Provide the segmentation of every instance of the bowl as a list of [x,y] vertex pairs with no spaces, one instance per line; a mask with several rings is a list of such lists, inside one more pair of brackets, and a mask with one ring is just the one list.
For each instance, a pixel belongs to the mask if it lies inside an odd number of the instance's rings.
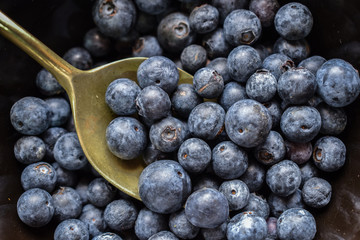
[[[52,239],[56,224],[52,222],[47,226],[35,229],[27,226],[21,222],[16,213],[16,203],[23,190],[20,183],[20,177],[23,166],[14,158],[13,147],[15,142],[21,135],[14,130],[9,119],[10,107],[19,99],[26,96],[40,96],[35,85],[36,75],[41,68],[38,64],[10,42],[0,37],[0,167],[0,233],[1,239],[14,239],[33,240]],[[317,232],[316,239],[355,239],[360,239],[360,160],[360,98],[345,108],[348,115],[348,124],[345,130],[340,136],[347,147],[347,159],[344,167],[327,178],[333,187],[333,194],[330,204],[326,207],[314,213],[317,223]],[[60,55],[63,55],[70,47],[81,46],[85,32],[94,26],[91,15],[92,1],[84,0],[39,0],[35,1],[23,0],[1,0],[0,9]],[[298,0],[309,7],[314,17],[314,24],[313,29],[307,39],[311,47],[311,55],[320,55],[328,59],[337,57],[349,61],[356,69],[360,69],[360,15],[360,2],[356,0],[324,0],[320,1]],[[122,56],[120,52],[118,58],[125,56],[129,51],[124,51]],[[279,1],[281,5],[291,1]]]

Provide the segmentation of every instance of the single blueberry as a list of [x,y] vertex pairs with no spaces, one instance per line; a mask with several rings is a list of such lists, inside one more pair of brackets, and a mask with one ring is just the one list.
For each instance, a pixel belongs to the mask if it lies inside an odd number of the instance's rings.
[[171,1],[169,0],[155,0],[151,1],[143,0],[134,0],[136,4],[140,11],[147,13],[147,14],[156,15],[160,14],[164,12],[169,8]]
[[35,82],[37,87],[41,93],[47,96],[51,96],[59,94],[64,92],[64,90],[62,87],[51,73],[45,69],[41,69],[38,73],[36,77],[36,81]]
[[78,219],[87,224],[90,236],[94,237],[98,235],[99,235],[105,231],[107,226],[104,220],[104,211],[101,209],[90,204],[87,206],[92,206],[90,207],[86,207],[86,204],[84,207],[81,214]]
[[195,226],[194,225],[190,223],[185,214],[185,210],[184,209],[177,212],[172,213],[169,217],[169,229],[178,237],[182,239],[194,239],[198,234],[200,230],[200,228]]
[[118,199],[120,200],[115,200],[108,204],[105,209],[104,212],[104,219],[106,223],[109,228],[115,231],[122,231],[126,230],[131,229],[135,226],[135,221],[138,215],[138,211],[135,206],[132,202],[124,199]]
[[281,108],[280,104],[276,99],[272,99],[271,101],[263,103],[263,104],[266,108],[271,116],[272,120],[272,129],[277,129],[280,123],[281,116],[283,112]]
[[74,219],[67,219],[69,220],[62,221],[56,228],[54,234],[54,240],[88,240],[89,238],[89,232],[86,224],[81,221],[82,220]]
[[288,209],[293,208],[305,208],[305,205],[302,198],[302,194],[301,190],[297,189],[294,193],[286,197],[282,197],[278,196],[273,193],[270,194],[268,198],[268,202],[272,215],[278,218],[282,213]]
[[81,214],[82,208],[82,202],[80,196],[76,190],[70,187],[59,187],[58,189],[53,192],[52,196],[54,207],[55,212],[54,213],[54,218],[58,221],[62,221],[67,219],[76,218]]
[[324,136],[317,140],[314,146],[313,154],[313,158],[315,166],[321,170],[327,172],[333,172],[338,170],[345,164],[346,158],[346,147],[344,143],[338,138],[333,136]]
[[44,142],[41,138],[34,136],[23,136],[17,140],[14,146],[14,154],[16,159],[20,162],[24,164],[29,164],[41,161],[45,156],[46,152],[46,146]]
[[347,117],[346,113],[344,109],[339,107],[332,107],[324,103],[320,103],[320,104],[316,106],[316,107],[320,114],[322,122],[321,125],[320,133],[327,135],[337,135],[343,132],[347,124]]
[[319,177],[320,173],[320,169],[319,169],[315,166],[313,162],[310,161],[300,166],[301,173],[301,177],[302,179],[300,187],[302,188],[302,187],[307,180],[313,177]]
[[70,105],[64,98],[49,98],[44,101],[48,104],[49,112],[50,127],[58,127],[66,123],[68,120],[71,114],[71,110]]
[[249,10],[255,13],[258,17],[263,27],[269,27],[273,24],[276,12],[277,12],[280,7],[280,5],[277,0],[251,0],[249,4]]
[[269,47],[262,44],[255,44],[254,47],[255,49],[258,53],[262,61],[272,53],[272,49]]
[[330,202],[332,193],[332,188],[329,182],[324,179],[316,177],[315,177],[308,179],[304,184],[302,190],[302,197],[305,204],[311,207],[316,208],[321,208],[326,206]]
[[232,48],[228,42],[226,41],[223,28],[219,27],[213,31],[204,35],[202,38],[202,46],[206,49],[207,55],[209,59],[214,59],[220,57],[227,57]]
[[207,143],[201,139],[197,138],[190,138],[183,142],[179,148],[177,154],[177,158],[180,164],[186,171],[195,173],[199,173],[204,171],[210,163],[211,159],[211,149]]
[[193,189],[192,191],[194,192],[200,189],[205,188],[213,188],[217,190],[219,190],[220,184],[220,182],[217,177],[206,173],[205,171],[204,173],[200,175],[194,180]]
[[219,73],[222,77],[225,85],[231,81],[231,79],[229,75],[229,71],[227,67],[227,58],[223,57],[219,57],[210,61],[206,66],[207,67],[213,69]]
[[266,219],[269,217],[270,213],[270,208],[268,203],[266,199],[265,200],[262,196],[255,194],[257,193],[251,193],[249,196],[248,202],[246,206],[243,207],[242,211],[249,212],[253,212],[257,215],[265,219]]
[[247,4],[248,4],[248,0],[212,0],[211,3],[211,5],[217,8],[219,12],[220,19],[220,23],[223,23],[227,15],[231,12],[236,9],[241,9],[246,8]]
[[166,153],[159,150],[155,148],[155,146],[150,142],[147,147],[144,151],[142,155],[143,159],[147,166],[153,162],[160,160],[169,159],[171,155],[170,153]]
[[272,165],[280,161],[285,157],[286,151],[285,143],[282,137],[278,132],[274,131],[270,131],[265,141],[259,145],[254,149],[255,157],[255,158],[263,164],[268,165]]
[[112,43],[110,39],[103,34],[101,32],[98,28],[92,28],[86,32],[83,42],[83,46],[89,51],[92,56],[97,57],[103,57],[109,54],[111,50],[111,45]]
[[142,208],[139,212],[138,216],[135,222],[135,226],[134,228],[136,236],[141,240],[147,240],[153,235],[164,230],[167,230],[168,226],[167,216],[162,214],[156,213],[146,208]]
[[286,55],[292,59],[296,64],[305,59],[309,56],[310,52],[310,48],[308,42],[304,39],[303,39],[292,41],[287,40],[281,37],[275,41],[273,48],[273,52],[276,53],[280,53]]
[[244,212],[240,213],[231,218],[231,219],[227,226],[227,233],[226,235],[228,240],[261,240],[266,238],[267,232],[267,224],[265,219],[259,216],[252,212]]
[[248,97],[246,93],[246,88],[237,82],[231,81],[224,86],[224,89],[218,100],[219,104],[227,111],[233,104],[240,100],[247,99]]
[[277,81],[275,77],[271,74],[269,70],[263,69],[259,69],[253,74],[249,78],[246,83],[246,93],[248,97],[255,100],[263,103],[264,102],[270,101],[275,95],[277,91]]
[[74,187],[78,181],[78,177],[76,172],[74,171],[68,170],[61,167],[58,162],[54,162],[50,165],[52,165],[56,172],[57,178],[56,186],[63,186]]
[[239,210],[246,206],[248,203],[250,195],[249,189],[243,181],[236,179],[228,181],[224,181],[220,186],[219,191],[224,194],[228,201],[230,210]]
[[249,161],[247,170],[245,172],[240,178],[243,182],[245,182],[248,187],[250,192],[254,192],[259,191],[262,187],[265,181],[265,170],[263,166],[256,161],[254,159],[253,161]]
[[82,70],[87,70],[91,68],[93,64],[93,62],[92,58],[90,54],[86,49],[79,47],[75,47],[70,49],[63,55],[63,59],[75,67]]
[[326,61],[326,59],[322,57],[317,55],[313,55],[313,56],[307,58],[301,61],[298,65],[298,67],[303,67],[307,69],[313,73],[316,77],[316,74],[318,70]]
[[156,37],[150,35],[146,35],[138,38],[132,49],[132,53],[134,57],[147,57],[160,56],[164,53]]
[[287,159],[291,160],[299,165],[306,163],[311,157],[312,155],[312,144],[311,142],[299,143],[287,141],[285,141],[286,151],[286,155]]
[[293,61],[287,56],[283,54],[277,53],[273,53],[264,59],[261,67],[270,71],[270,73],[274,75],[277,80],[281,75],[281,74],[294,67],[295,65]]
[[173,93],[171,97],[171,103],[174,116],[175,115],[180,118],[185,119],[187,119],[189,115],[193,108],[194,108],[199,104],[203,102],[203,100],[196,92],[192,84],[181,84],[176,87],[178,88],[173,92]]
[[214,70],[206,67],[197,70],[193,78],[193,85],[197,94],[204,98],[209,98],[207,99],[216,98],[222,93],[224,86],[224,82],[222,76]]
[[191,74],[193,74],[198,70],[203,67],[205,67],[207,59],[207,54],[205,49],[201,46],[196,44],[192,44],[183,49],[182,54],[181,52],[180,58],[182,65],[183,69]]
[[55,169],[48,163],[44,162],[39,162],[28,165],[22,172],[21,177],[21,184],[24,190],[27,190],[33,188],[38,188],[43,189],[50,193],[52,192],[56,185],[57,177]]
[[201,228],[200,232],[202,237],[206,240],[222,240],[226,239],[226,233],[228,221],[223,222],[220,226],[213,228]]
[[103,178],[96,178],[90,182],[88,186],[87,195],[89,202],[95,206],[100,207],[104,207],[110,203],[111,202],[112,202],[116,195],[117,189],[113,186],[106,180]]
[[54,146],[58,138],[59,138],[64,134],[68,132],[65,128],[59,127],[49,127],[41,136],[41,137],[46,146],[46,153],[45,155],[47,160],[50,161],[54,160],[54,156],[53,152]]
[[219,13],[216,7],[213,6],[208,4],[204,4],[194,8],[191,12],[189,17],[190,27],[196,32],[202,34],[210,32],[214,30],[215,30],[218,25],[219,19]]

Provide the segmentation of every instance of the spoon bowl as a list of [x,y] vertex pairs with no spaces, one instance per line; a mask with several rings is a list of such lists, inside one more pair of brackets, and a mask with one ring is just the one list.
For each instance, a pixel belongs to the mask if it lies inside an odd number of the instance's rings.
[[[138,182],[140,174],[146,165],[141,157],[131,160],[124,160],[120,159],[111,153],[107,146],[105,134],[108,123],[118,116],[112,112],[105,102],[105,95],[108,85],[114,80],[120,78],[128,78],[137,82],[137,70],[139,66],[146,58],[129,58],[117,61],[89,70],[83,71],[72,66],[0,11],[0,33],[23,50],[46,69],[55,77],[65,90],[69,97],[76,130],[83,150],[88,160],[97,172],[113,185],[128,195],[140,200],[138,189]],[[184,83],[192,83],[192,76],[179,68],[179,84]]]

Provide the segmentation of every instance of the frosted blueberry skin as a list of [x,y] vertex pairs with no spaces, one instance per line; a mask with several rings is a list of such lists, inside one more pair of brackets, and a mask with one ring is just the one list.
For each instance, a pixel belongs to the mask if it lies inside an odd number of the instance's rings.
[[239,210],[246,206],[248,203],[250,195],[249,189],[243,181],[236,179],[228,181],[224,181],[220,186],[219,191],[224,194],[228,201],[229,206],[229,210]]
[[118,115],[129,115],[133,114],[137,112],[135,101],[137,97],[141,90],[139,86],[133,81],[127,78],[121,78],[115,80],[111,82],[107,88],[105,95],[105,100],[107,104],[114,113]]
[[149,86],[154,85],[163,89],[166,93],[170,94],[176,89],[179,79],[179,73],[177,67],[173,61],[168,58],[161,56],[155,56],[149,58],[141,63],[137,71],[137,80],[140,87],[144,89],[144,88]]
[[224,84],[226,84],[231,81],[231,79],[229,75],[229,71],[227,67],[227,58],[223,57],[219,57],[210,61],[206,66],[207,67],[213,69],[219,73],[222,77],[224,81]]
[[83,209],[81,214],[78,219],[87,224],[89,232],[89,235],[92,237],[99,235],[105,231],[107,226],[104,220],[103,210],[92,206],[89,208],[85,208],[86,204]]
[[238,9],[231,12],[226,18],[224,22],[224,34],[226,39],[230,44],[234,46],[238,46],[244,44],[251,44],[257,41],[261,35],[262,29],[260,20],[254,12],[248,10],[242,9]]
[[305,205],[302,198],[302,194],[301,190],[297,189],[294,193],[286,197],[282,197],[278,196],[273,193],[270,194],[267,201],[269,205],[271,213],[271,214],[277,218],[285,211],[288,209],[293,208],[305,208]]
[[263,105],[258,102],[254,100],[249,99],[245,99],[237,102],[230,107],[226,114],[225,119],[225,126],[226,132],[231,140],[239,146],[248,148],[257,146],[265,140],[271,129],[272,125],[272,120],[270,115],[267,109]]
[[196,32],[202,34],[210,32],[214,30],[215,30],[218,25],[219,21],[219,13],[216,7],[213,6],[208,4],[204,4],[194,8],[191,12],[189,17],[190,27]]
[[98,177],[100,178],[96,178],[89,183],[87,191],[87,197],[90,203],[97,207],[104,207],[110,203],[111,202],[112,202],[116,195],[117,191],[117,189],[106,180],[104,178]]
[[181,52],[180,59],[182,64],[182,68],[186,71],[191,74],[193,74],[198,70],[203,67],[205,67],[207,59],[207,54],[205,49],[201,46],[196,44],[192,44],[183,49],[182,54]]
[[283,54],[277,53],[275,53],[270,55],[263,60],[262,65],[261,67],[270,71],[270,73],[274,75],[276,79],[280,79],[278,78],[285,72],[291,68],[295,67],[295,65],[291,58]]
[[169,0],[156,0],[152,1],[142,0],[134,0],[135,4],[136,4],[140,11],[147,13],[147,14],[156,15],[163,13],[169,8],[171,1]]
[[53,217],[54,213],[54,207],[52,198],[50,194],[46,191],[42,189],[37,188],[33,188],[26,191],[20,196],[17,202],[17,213],[21,221],[27,225],[33,227],[40,227],[44,226],[50,222]]
[[82,208],[82,203],[81,198],[77,191],[74,189],[70,187],[59,187],[58,189],[53,192],[52,196],[55,213],[54,211],[54,218],[58,221],[62,221],[67,219],[76,218],[81,214]]
[[131,229],[135,226],[135,221],[138,215],[138,211],[132,202],[129,201],[124,199],[121,199],[113,201],[107,205],[104,211],[104,219],[106,223],[109,228],[115,231],[122,231],[126,230]]
[[93,64],[93,61],[91,56],[89,52],[85,49],[81,47],[75,47],[70,49],[63,55],[63,59],[69,63],[73,66],[79,69],[83,70],[87,70],[91,68]]
[[278,38],[274,44],[273,48],[273,52],[276,53],[280,53],[289,56],[296,64],[308,57],[310,53],[310,48],[308,43],[306,39],[302,39],[294,41],[290,41],[280,37],[281,38]]
[[324,179],[316,177],[315,177],[308,179],[304,184],[302,190],[302,196],[304,203],[308,206],[315,208],[321,208],[326,206],[330,202],[332,193],[332,188],[329,182]]
[[281,108],[280,104],[276,99],[272,99],[271,101],[263,103],[264,107],[265,106],[269,113],[272,119],[272,129],[277,129],[277,126],[278,128],[280,122],[281,116],[283,112]]
[[224,86],[224,89],[220,96],[218,100],[219,104],[227,111],[233,104],[240,100],[246,99],[248,98],[245,87],[238,83],[233,81],[228,83]]
[[200,228],[195,226],[189,222],[189,221],[186,217],[184,209],[180,210],[180,211],[173,213],[169,216],[169,229],[178,237],[182,239],[191,239],[195,238],[198,234],[200,230]]
[[197,138],[191,138],[184,141],[179,148],[177,154],[177,158],[180,164],[186,171],[195,173],[199,173],[204,171],[210,163],[211,159],[211,149],[207,143],[201,139]]
[[169,231],[165,230],[160,232],[159,232],[151,236],[148,240],[179,240],[179,238],[177,238],[175,234]]
[[116,156],[122,159],[126,160],[130,160],[135,158],[141,154],[147,145],[147,132],[144,126],[137,119],[130,117],[118,117],[111,121],[108,126],[106,130],[106,139],[109,150]]
[[207,55],[209,59],[214,59],[220,57],[227,57],[232,48],[231,48],[230,44],[226,41],[223,28],[220,28],[220,27],[215,30],[211,32],[204,35],[202,39],[202,46],[206,49]]
[[21,163],[26,164],[30,164],[41,161],[45,156],[46,152],[46,146],[44,142],[41,138],[34,136],[23,136],[17,140],[14,146],[14,154],[16,159]]
[[139,195],[146,207],[155,212],[166,214],[179,210],[191,191],[191,181],[187,172],[183,169],[179,163],[171,160],[160,160],[162,161],[157,161],[147,166],[142,172],[139,179]]
[[322,66],[322,64],[326,62],[326,59],[320,56],[316,55],[309,57],[301,61],[298,65],[298,67],[303,67],[307,69],[313,73],[316,77],[317,70]]
[[300,208],[294,208],[286,210],[278,219],[277,224],[277,231],[279,239],[283,240],[288,239],[305,240],[309,240],[314,239],[316,232],[316,223],[314,218],[311,213],[304,209]]
[[258,216],[262,217],[262,218],[266,219],[269,217],[270,213],[270,208],[268,203],[267,200],[260,196],[255,194],[256,193],[251,193],[249,196],[248,202],[246,206],[241,210],[244,212],[253,212]]
[[241,83],[245,83],[252,74],[261,66],[262,62],[260,57],[258,53],[255,49],[251,47],[246,45],[242,45],[235,48],[229,53],[227,60],[227,64],[229,71],[230,77],[234,80]]
[[196,33],[190,28],[190,24],[188,16],[180,12],[175,12],[166,16],[162,19],[158,25],[157,30],[157,38],[160,44],[164,50],[173,53],[178,53],[182,51],[185,47],[195,42]]
[[135,226],[134,228],[136,236],[141,240],[147,240],[153,235],[164,230],[168,230],[168,219],[166,215],[160,214],[152,211],[146,208],[142,208],[139,212],[138,216],[135,222]]
[[44,101],[48,104],[49,112],[50,127],[58,127],[66,123],[68,120],[71,114],[71,110],[70,105],[64,98],[49,98]]
[[201,228],[200,232],[204,239],[207,240],[222,240],[226,239],[227,222],[226,220],[225,222],[220,225],[220,226],[213,228]]
[[44,132],[50,125],[50,113],[49,108],[46,102],[40,98],[34,97],[24,97],[19,100],[12,105],[10,112],[10,119],[11,123],[15,130],[22,134],[27,135],[38,135]]
[[246,151],[242,149],[235,144],[231,141],[225,141],[218,144],[213,148],[212,153],[212,167],[216,175],[224,179],[232,179],[240,177],[246,170],[248,166],[248,157]]
[[186,201],[185,208],[185,214],[188,220],[194,225],[201,228],[214,228],[219,226],[226,221],[229,215],[229,207],[227,199],[223,194],[216,190],[211,188],[204,188],[194,192],[190,195]]
[[139,115],[150,120],[158,120],[165,117],[169,115],[171,110],[171,101],[169,96],[164,90],[157,86],[151,85],[152,86],[145,87],[138,95],[136,99],[136,106]]
[[338,108],[332,107],[324,103],[320,103],[320,104],[316,106],[316,107],[319,112],[321,116],[322,123],[321,126],[320,133],[327,135],[337,135],[343,132],[346,127],[347,123],[347,115],[344,109],[342,108]]
[[246,83],[246,93],[248,97],[262,103],[265,102],[269,101],[275,96],[277,89],[277,81],[275,77],[271,74],[269,70],[263,69],[259,69],[253,74],[249,78]]
[[281,130],[285,137],[287,139],[294,142],[298,142],[302,143],[311,141],[319,133],[321,126],[321,117],[319,112],[315,108],[307,106],[293,106],[295,107],[290,107],[285,110],[281,117],[280,126]]
[[88,161],[83,151],[78,138],[77,134],[73,132],[63,134],[56,142],[53,150],[54,154],[54,157],[61,167],[70,170],[78,170],[84,167],[88,162]]
[[240,178],[243,182],[245,182],[248,187],[250,192],[255,192],[261,189],[265,181],[265,170],[263,166],[261,165],[256,161],[249,161],[248,166],[248,167],[245,172]]
[[311,158],[313,150],[311,142],[299,143],[292,142],[288,141],[285,141],[286,151],[286,158],[300,165],[305,163]]
[[223,23],[227,15],[231,12],[236,9],[241,9],[245,8],[248,3],[248,0],[238,0],[232,1],[234,0],[212,0],[211,3],[211,5],[217,8],[219,12],[219,17],[220,23]]
[[46,153],[45,155],[48,160],[49,161],[54,160],[53,149],[56,142],[59,137],[68,132],[67,130],[61,127],[49,127],[42,135],[41,133],[41,138],[45,144],[46,148]]
[[149,57],[158,56],[163,54],[163,51],[156,37],[148,35],[147,36],[143,36],[138,38],[135,44],[132,49],[132,53],[134,57]]
[[204,98],[212,99],[213,98],[217,98],[222,92],[224,88],[224,82],[222,76],[214,70],[206,67],[205,67],[196,71],[196,72],[193,78],[193,85],[197,94]]
[[33,188],[38,188],[43,189],[50,193],[55,188],[56,184],[57,177],[55,169],[49,164],[45,162],[37,162],[39,163],[34,163],[29,165],[22,171],[21,178],[21,184],[24,190],[27,190]]
[[312,28],[313,24],[313,18],[311,13],[309,9],[304,5],[300,3],[295,2],[291,2],[282,6],[277,12],[275,16],[274,23],[276,31],[284,38],[288,40],[299,40],[305,38],[310,32]]
[[56,172],[57,178],[56,186],[63,186],[74,187],[76,184],[78,180],[78,177],[76,172],[74,171],[68,170],[61,167],[58,162],[54,162],[50,165],[52,165]]
[[254,149],[254,154],[256,159],[260,162],[265,165],[272,165],[279,162],[280,161],[285,157],[286,151],[285,143],[283,138],[280,133],[279,133],[275,131],[270,131],[265,141],[259,145]]
[[60,223],[56,228],[54,234],[54,240],[66,240],[73,239],[84,240],[88,240],[90,236],[89,237],[89,232],[86,223],[82,222],[81,220],[75,219],[69,219]]
[[227,226],[227,233],[226,235],[228,240],[261,240],[266,238],[267,232],[267,224],[264,218],[261,217],[252,212],[243,212],[234,216],[229,222]]
[[112,43],[110,39],[103,34],[101,32],[98,28],[93,28],[89,30],[88,30],[85,35],[83,41],[83,46],[89,51],[92,56],[97,57],[102,57],[108,55],[110,52]]
[[203,100],[196,92],[192,84],[181,84],[176,87],[178,88],[173,92],[173,93],[171,97],[171,102],[173,114],[174,114],[178,117],[183,119],[187,119],[189,115],[193,108],[194,108],[199,104],[203,102]]
[[93,5],[92,15],[94,22],[99,29],[104,35],[115,38],[118,38],[123,36],[130,32],[136,21],[136,10],[135,6],[132,1],[128,0],[124,0],[120,1],[116,0],[96,0]]
[[333,136],[324,136],[316,141],[313,150],[313,158],[315,166],[321,170],[327,172],[333,172],[338,170],[345,164],[346,158],[346,147],[344,143],[338,138]]
[[302,180],[301,183],[300,188],[302,188],[302,187],[307,180],[313,177],[319,177],[320,173],[320,169],[317,168],[312,161],[310,161],[300,166]]
[[35,83],[37,87],[41,93],[47,96],[51,96],[59,94],[64,92],[64,90],[52,74],[45,69],[41,69],[38,74],[37,74]]
[[263,27],[269,27],[273,24],[276,12],[277,12],[280,7],[280,5],[277,0],[251,0],[249,4],[249,10],[255,13],[258,17]]
[[266,176],[266,182],[270,189],[273,193],[279,196],[285,197],[290,195],[297,190],[301,183],[301,172],[297,164],[289,160],[284,160],[274,165],[267,171]]
[[103,233],[94,237],[92,240],[123,240],[120,236],[114,233],[110,232],[105,232],[107,233]]
[[333,107],[343,107],[350,104],[356,99],[360,92],[360,82],[359,75],[355,69],[351,65],[351,64],[341,59],[331,59],[324,63],[317,72],[316,76],[317,88],[317,92],[323,99],[327,104]]
[[196,106],[191,112],[188,118],[188,124],[189,130],[192,136],[200,138],[206,140],[210,140],[214,139],[223,131],[223,127],[225,118],[225,111],[219,104],[212,102],[205,102]]

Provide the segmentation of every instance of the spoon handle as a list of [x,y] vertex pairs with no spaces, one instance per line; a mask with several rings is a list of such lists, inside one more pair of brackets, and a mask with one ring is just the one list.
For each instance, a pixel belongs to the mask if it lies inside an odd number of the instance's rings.
[[68,63],[50,49],[40,41],[8,17],[2,12],[0,10],[0,34],[5,37],[20,48],[35,60],[46,69],[53,74],[56,79],[64,88],[68,94],[72,91],[71,79],[73,75],[80,71]]

